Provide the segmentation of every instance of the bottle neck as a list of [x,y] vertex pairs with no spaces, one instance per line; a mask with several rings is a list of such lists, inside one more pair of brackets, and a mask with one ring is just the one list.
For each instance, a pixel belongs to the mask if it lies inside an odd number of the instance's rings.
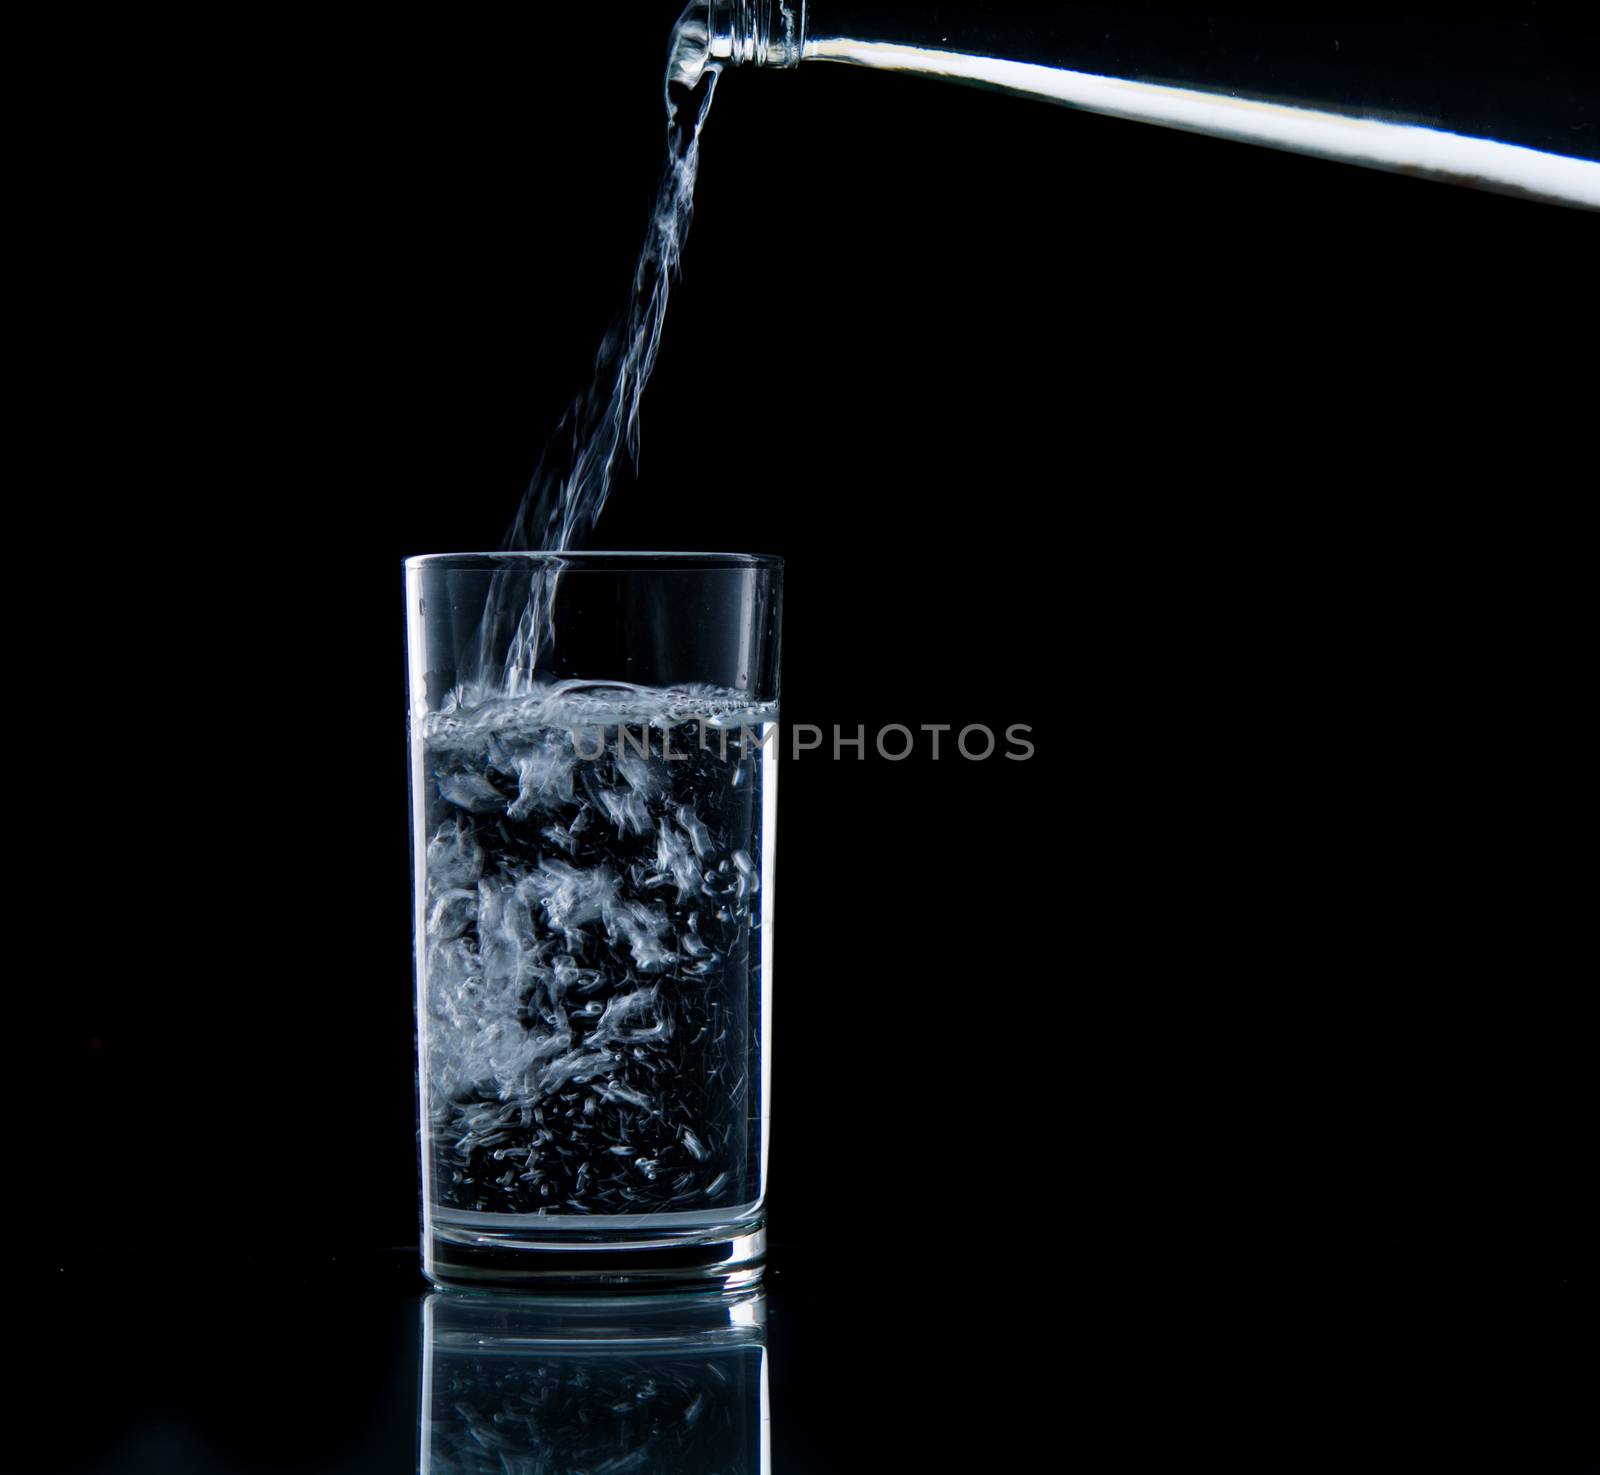
[[793,68],[800,62],[805,38],[805,0],[709,0],[707,25],[709,57],[712,64],[729,65],[753,64],[768,67]]

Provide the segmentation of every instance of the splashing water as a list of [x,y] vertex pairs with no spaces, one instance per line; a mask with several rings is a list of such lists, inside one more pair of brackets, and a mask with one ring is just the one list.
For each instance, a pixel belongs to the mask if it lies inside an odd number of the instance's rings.
[[[590,532],[607,500],[620,452],[624,449],[637,470],[640,444],[640,403],[658,353],[672,279],[679,273],[682,252],[691,222],[701,134],[710,109],[720,68],[709,59],[706,0],[696,0],[681,16],[673,32],[664,86],[667,117],[667,161],[635,272],[628,307],[600,343],[591,387],[571,404],[538,465],[501,547],[507,550],[565,551]],[[535,570],[500,674],[500,688],[510,696],[534,690],[536,670],[553,637],[553,611],[559,567]],[[479,680],[487,685],[502,618],[509,614],[513,575],[496,576],[485,612],[479,654]]]
[[760,1200],[765,1151],[762,1091],[770,861],[777,751],[770,738],[777,707],[704,684],[669,689],[567,680],[528,695],[430,713],[417,730],[432,785],[425,802],[424,986],[420,995],[425,1156],[435,1232],[468,1235],[518,1214],[596,1227],[619,1215],[665,1225],[728,1221]]

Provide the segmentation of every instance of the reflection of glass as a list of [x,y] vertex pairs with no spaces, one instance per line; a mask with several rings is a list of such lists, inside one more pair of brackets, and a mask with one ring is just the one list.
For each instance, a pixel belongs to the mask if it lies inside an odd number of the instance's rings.
[[461,1293],[432,1294],[425,1300],[419,1470],[425,1475],[536,1475],[583,1471],[590,1475],[651,1475],[655,1472],[715,1472],[719,1475],[767,1475],[770,1469],[764,1294],[746,1291],[705,1295],[587,1298]]

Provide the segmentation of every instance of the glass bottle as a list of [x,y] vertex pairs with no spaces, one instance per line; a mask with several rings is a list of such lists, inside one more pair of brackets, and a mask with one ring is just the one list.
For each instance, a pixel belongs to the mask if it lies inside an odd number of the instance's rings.
[[1600,210],[1600,45],[1593,22],[1572,22],[1527,1],[1474,7],[1345,7],[1337,12],[1291,6],[1214,8],[1190,4],[1050,5],[939,0],[699,0],[682,23],[704,38],[705,64],[793,67],[803,60],[825,60],[932,76],[1191,131]]

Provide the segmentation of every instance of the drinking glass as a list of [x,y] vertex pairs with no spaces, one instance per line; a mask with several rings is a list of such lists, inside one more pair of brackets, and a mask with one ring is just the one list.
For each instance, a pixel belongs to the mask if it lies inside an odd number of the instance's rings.
[[661,1287],[712,1280],[732,1288],[755,1281],[765,1252],[781,560],[752,554],[582,553],[425,555],[406,561],[424,1270],[436,1282],[592,1283]]

